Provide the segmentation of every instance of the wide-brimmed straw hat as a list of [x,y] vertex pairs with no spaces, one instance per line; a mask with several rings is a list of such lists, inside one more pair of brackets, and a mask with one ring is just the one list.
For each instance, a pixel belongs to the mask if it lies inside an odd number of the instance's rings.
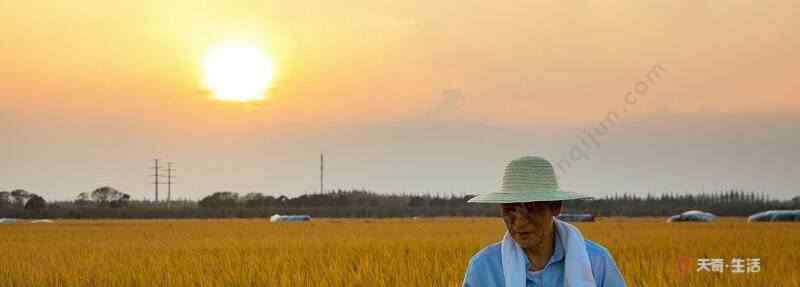
[[516,203],[542,201],[558,201],[591,198],[591,196],[584,195],[579,193],[561,190],[558,184],[553,167],[550,162],[543,158],[535,156],[527,156],[512,160],[507,164],[503,177],[500,191],[493,192],[479,195],[469,200],[470,203]]

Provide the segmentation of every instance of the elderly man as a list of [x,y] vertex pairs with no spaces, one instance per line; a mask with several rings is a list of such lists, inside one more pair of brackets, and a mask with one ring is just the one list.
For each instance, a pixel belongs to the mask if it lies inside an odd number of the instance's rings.
[[560,213],[563,201],[590,197],[576,193],[564,191],[559,188],[552,166],[547,160],[539,157],[524,157],[511,161],[506,168],[502,183],[501,191],[485,194],[473,198],[468,202],[500,204],[501,212],[507,231],[502,241],[491,245],[481,250],[471,258],[464,279],[463,286],[497,286],[520,287],[526,286],[609,287],[626,286],[612,256],[605,247],[584,238],[575,226],[554,218]]

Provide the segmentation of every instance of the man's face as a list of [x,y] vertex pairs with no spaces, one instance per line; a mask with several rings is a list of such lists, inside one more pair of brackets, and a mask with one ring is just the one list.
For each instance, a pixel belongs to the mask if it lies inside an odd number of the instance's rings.
[[512,237],[521,247],[526,249],[533,248],[542,248],[545,234],[551,234],[553,221],[553,216],[558,215],[561,209],[561,202],[530,202],[528,203],[517,203],[501,204],[501,213],[507,229]]

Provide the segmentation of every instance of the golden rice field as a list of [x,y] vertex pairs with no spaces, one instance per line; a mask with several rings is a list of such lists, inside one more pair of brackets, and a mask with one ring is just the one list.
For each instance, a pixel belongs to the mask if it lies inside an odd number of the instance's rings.
[[[500,219],[444,218],[440,219],[338,220],[317,220],[306,223],[271,223],[266,220],[158,220],[57,221],[53,224],[30,224],[0,225],[0,286],[459,286],[469,257],[485,245],[499,240],[504,229]],[[727,218],[712,224],[667,224],[661,219],[612,219],[577,224],[586,237],[606,246],[612,253],[629,286],[800,286],[800,225],[788,223],[750,224],[739,218]],[[733,273],[726,269],[723,273],[695,272],[695,258],[723,258],[727,264],[733,257],[761,259],[761,271],[757,273]],[[680,272],[679,264],[691,264],[691,270]]]

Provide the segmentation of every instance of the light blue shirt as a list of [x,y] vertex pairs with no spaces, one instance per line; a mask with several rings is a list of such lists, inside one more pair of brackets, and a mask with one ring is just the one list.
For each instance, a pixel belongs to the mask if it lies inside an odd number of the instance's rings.
[[[501,241],[485,248],[472,257],[464,277],[463,287],[505,286],[503,271],[501,251]],[[589,240],[585,240],[587,252],[591,263],[591,267],[594,279],[598,287],[625,287],[625,282],[612,257],[606,248]],[[549,261],[541,271],[527,271],[526,287],[552,286],[564,287],[564,251],[558,236],[558,231],[554,243],[554,251]],[[530,263],[525,255],[526,265],[526,270],[530,269]]]

